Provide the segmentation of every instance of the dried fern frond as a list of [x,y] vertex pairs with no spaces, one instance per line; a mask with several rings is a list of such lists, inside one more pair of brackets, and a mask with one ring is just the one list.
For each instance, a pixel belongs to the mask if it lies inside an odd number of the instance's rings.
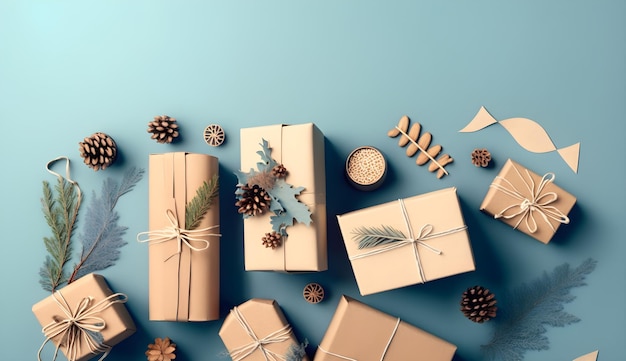
[[219,187],[218,176],[214,175],[208,182],[204,181],[202,185],[198,188],[194,197],[186,206],[185,217],[185,229],[190,230],[195,229],[198,225],[203,217],[208,211],[210,209],[214,199],[219,193]]
[[431,133],[426,132],[420,136],[421,126],[419,122],[414,123],[409,131],[410,118],[405,115],[400,118],[397,126],[387,132],[389,137],[395,137],[402,135],[397,146],[404,147],[409,144],[406,150],[406,156],[411,157],[420,152],[417,157],[416,164],[420,166],[430,162],[428,169],[431,172],[437,171],[437,178],[441,178],[445,175],[449,174],[444,167],[448,164],[453,162],[453,158],[446,154],[442,154],[437,160],[436,158],[442,150],[442,145],[431,145],[432,137]]
[[383,225],[379,227],[367,227],[365,226],[359,227],[352,231],[354,235],[353,238],[358,244],[358,249],[370,248],[385,244],[406,240],[406,235],[401,231],[389,226]]

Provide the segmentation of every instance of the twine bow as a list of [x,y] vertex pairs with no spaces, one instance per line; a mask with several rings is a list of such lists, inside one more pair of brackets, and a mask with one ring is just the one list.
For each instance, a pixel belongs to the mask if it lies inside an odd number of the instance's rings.
[[[182,248],[183,244],[193,251],[202,251],[208,249],[210,246],[210,242],[203,238],[211,236],[221,237],[221,234],[217,233],[209,233],[207,232],[220,226],[218,225],[211,226],[205,228],[189,230],[182,228],[178,226],[178,219],[175,213],[171,209],[166,209],[166,217],[171,225],[163,229],[138,233],[137,238],[137,242],[144,243],[146,242],[154,244],[158,244],[174,240],[177,242],[177,252],[167,258],[165,261],[182,252]],[[201,242],[203,245],[199,247],[192,245],[190,241]]]
[[408,214],[403,198],[398,200],[401,208],[403,219],[409,234],[407,238],[393,238],[394,242],[389,243],[367,252],[356,255],[350,257],[350,260],[355,260],[379,254],[403,247],[407,245],[412,245],[413,250],[417,266],[420,276],[420,283],[426,282],[425,274],[418,249],[419,245],[438,255],[444,254],[442,251],[426,243],[427,240],[444,236],[465,230],[467,228],[465,225],[440,232],[434,233],[434,227],[430,224],[425,224],[421,227],[415,236],[410,222]]
[[45,345],[54,338],[61,336],[54,352],[53,361],[56,360],[60,346],[66,344],[66,355],[70,361],[74,361],[80,356],[80,352],[84,345],[86,345],[90,353],[95,354],[104,353],[99,359],[99,361],[104,360],[112,348],[96,338],[101,337],[99,332],[106,328],[106,321],[97,315],[114,304],[119,303],[125,303],[127,300],[127,295],[120,293],[115,293],[92,305],[93,297],[84,297],[78,304],[75,311],[72,311],[68,303],[59,290],[52,294],[54,300],[65,315],[65,318],[57,319],[43,327],[42,331],[46,337],[38,352],[38,360],[41,361],[41,353]]
[[[519,219],[513,228],[516,230],[523,221],[529,232],[535,233],[538,228],[534,213],[538,213],[553,232],[557,231],[550,221],[550,219],[566,225],[570,219],[557,208],[550,205],[558,199],[558,195],[554,192],[544,192],[545,187],[554,181],[556,175],[550,172],[545,174],[535,188],[535,183],[528,170],[524,169],[526,173],[528,182],[523,176],[517,168],[518,167],[512,166],[526,188],[525,192],[518,190],[508,179],[499,176],[495,178],[506,184],[506,185],[492,183],[490,186],[519,201],[519,203],[515,203],[506,207],[494,215],[495,219],[501,218],[508,219],[519,217]],[[508,211],[512,211],[512,213],[507,214]]]
[[237,348],[229,352],[229,354],[233,361],[241,361],[259,349],[262,353],[265,361],[273,361],[286,360],[284,356],[277,353],[266,348],[267,345],[289,341],[291,338],[291,326],[288,324],[276,331],[269,334],[262,338],[258,338],[251,327],[236,306],[231,311],[241,326],[251,338],[252,342]]
[[[397,331],[401,321],[398,317],[395,326],[379,359],[379,361],[384,361],[384,359],[392,341]],[[324,353],[344,360],[351,361],[358,361],[357,359],[341,355],[324,349],[320,346],[318,346],[318,349]]]

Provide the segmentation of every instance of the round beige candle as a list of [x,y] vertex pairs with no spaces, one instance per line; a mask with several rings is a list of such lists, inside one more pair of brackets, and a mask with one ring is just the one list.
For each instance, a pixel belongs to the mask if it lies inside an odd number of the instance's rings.
[[360,190],[369,191],[378,188],[384,180],[386,173],[386,161],[382,153],[376,148],[369,146],[362,146],[352,151],[348,157],[346,163],[346,173],[351,185]]

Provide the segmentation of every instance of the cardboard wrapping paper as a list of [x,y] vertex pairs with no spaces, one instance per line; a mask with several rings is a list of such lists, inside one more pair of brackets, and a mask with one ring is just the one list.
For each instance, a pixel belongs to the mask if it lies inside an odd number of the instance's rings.
[[451,361],[456,351],[456,346],[436,336],[354,299],[344,295],[340,300],[330,323],[314,357],[314,361],[337,361],[341,360],[358,361]]
[[[219,263],[220,245],[218,236],[203,236],[203,241],[189,240],[189,246],[173,237],[170,242],[149,242],[149,320],[184,321],[207,321],[219,319]],[[218,158],[209,155],[179,152],[160,154],[150,154],[149,159],[149,232],[158,232],[172,227],[172,218],[181,230],[185,228],[185,207],[194,197],[198,188],[206,181],[219,174]],[[210,233],[219,234],[219,200],[217,196],[196,229],[215,227]],[[190,246],[199,248],[194,251]]]
[[[133,334],[137,329],[125,305],[117,302],[107,302],[106,298],[114,295],[103,276],[96,274],[90,273],[73,282],[32,306],[32,310],[42,327],[53,324],[57,324],[69,318],[65,312],[76,313],[81,302],[86,302],[87,307],[100,309],[100,312],[94,312],[91,316],[99,318],[104,321],[104,327],[100,332],[103,344],[109,347],[116,345]],[[50,339],[56,346],[60,346],[60,350],[65,354],[67,359],[71,361],[84,361],[94,358],[97,353],[92,353],[86,343],[81,340],[79,348],[75,359],[69,354],[68,343],[62,340],[62,334]],[[91,325],[100,323],[92,318],[85,319],[85,323]],[[102,302],[107,303],[99,308],[97,304]],[[63,309],[68,305],[68,309]]]
[[[250,361],[282,360],[292,345],[300,345],[276,300],[254,298],[247,301],[231,310],[220,329],[219,334],[233,360],[237,361],[241,360]],[[304,357],[302,361],[308,361],[309,357]]]
[[255,168],[260,159],[257,153],[261,148],[260,144],[263,139],[268,140],[272,158],[285,166],[288,172],[286,182],[296,187],[305,187],[304,191],[298,197],[299,201],[307,205],[311,212],[312,223],[308,225],[297,223],[287,228],[288,237],[283,238],[283,245],[273,250],[263,247],[261,240],[265,233],[271,232],[270,212],[252,217],[244,218],[244,248],[245,270],[250,271],[256,270],[265,271],[323,271],[327,269],[326,199],[324,140],[322,132],[312,123],[294,125],[282,125],[282,124],[241,129],[241,171],[247,171]]
[[514,228],[540,241],[545,244],[549,243],[561,224],[569,223],[568,215],[576,202],[576,197],[561,188],[554,183],[554,173],[548,173],[542,177],[509,158],[492,183],[480,207],[481,211],[494,217]]
[[[361,295],[366,295],[430,281],[453,275],[475,270],[474,260],[468,233],[462,215],[455,188],[451,187],[436,191],[355,211],[337,216],[343,239]],[[373,227],[389,226],[402,231],[406,234],[413,233],[414,242],[408,241],[388,249],[384,246],[378,246],[373,248],[359,249],[354,237],[353,231],[362,226]],[[406,211],[406,218],[403,212],[403,206]]]

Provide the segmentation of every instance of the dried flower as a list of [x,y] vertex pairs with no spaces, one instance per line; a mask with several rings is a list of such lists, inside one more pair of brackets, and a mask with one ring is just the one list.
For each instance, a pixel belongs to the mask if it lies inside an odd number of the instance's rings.
[[145,353],[148,361],[167,361],[175,359],[177,357],[174,353],[176,349],[176,344],[172,343],[168,336],[164,339],[156,338],[154,344],[149,344],[148,349]]
[[491,161],[491,156],[490,152],[486,149],[482,148],[484,149],[474,149],[474,150],[471,155],[472,164],[476,165],[474,166],[486,167],[488,166],[490,161]]

